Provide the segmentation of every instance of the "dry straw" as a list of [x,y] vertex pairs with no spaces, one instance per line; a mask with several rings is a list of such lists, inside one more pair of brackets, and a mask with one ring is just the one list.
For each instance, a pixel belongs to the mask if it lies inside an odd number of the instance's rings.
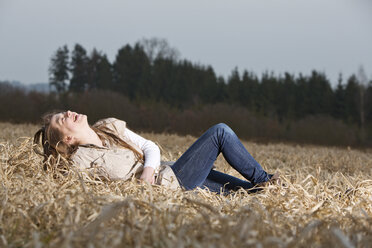
[[[280,144],[271,145],[245,144],[254,157],[269,171],[281,171],[284,186],[270,185],[260,193],[250,194],[243,190],[225,196],[198,189],[193,191],[172,191],[163,187],[140,184],[136,182],[104,181],[84,177],[72,169],[62,172],[56,166],[48,165],[45,172],[41,159],[32,151],[31,135],[36,130],[36,126],[0,124],[0,246],[21,247],[230,247],[370,247],[372,243],[372,152],[347,149],[307,146],[303,147]],[[161,147],[164,160],[175,160],[195,138],[166,135],[143,134],[148,138],[157,142]],[[216,168],[239,177],[220,157],[216,163]]]

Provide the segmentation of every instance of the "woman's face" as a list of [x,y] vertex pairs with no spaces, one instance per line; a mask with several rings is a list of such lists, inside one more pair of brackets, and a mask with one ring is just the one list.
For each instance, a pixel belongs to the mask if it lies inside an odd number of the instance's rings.
[[64,112],[53,115],[50,124],[52,128],[55,128],[60,131],[65,138],[69,136],[72,136],[77,137],[85,128],[89,128],[89,125],[87,121],[87,116],[85,115],[76,113],[76,112],[67,111],[65,112]]

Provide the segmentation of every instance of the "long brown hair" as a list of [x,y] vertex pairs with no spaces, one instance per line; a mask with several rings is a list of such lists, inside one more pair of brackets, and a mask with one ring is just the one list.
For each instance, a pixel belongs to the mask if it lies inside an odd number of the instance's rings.
[[[51,127],[51,120],[54,115],[65,111],[54,111],[44,115],[42,118],[42,127],[35,133],[34,138],[34,144],[42,145],[42,151],[36,148],[34,149],[36,153],[44,157],[44,162],[51,156],[56,159],[60,156],[68,160],[73,153],[77,150],[78,146],[74,145],[70,145],[63,141],[63,136],[61,132],[56,128]],[[114,144],[120,147],[129,149],[133,151],[138,161],[143,162],[144,160],[143,154],[125,141],[119,137],[108,128],[102,125],[103,126],[91,127],[97,134],[102,141],[107,140],[110,144]]]
[[132,150],[137,160],[137,161],[144,162],[144,157],[141,151],[139,151],[127,142],[126,141],[122,139],[114,133],[110,129],[103,125],[99,126],[91,126],[91,127],[97,134],[100,138],[102,140],[106,140],[111,144],[113,144],[117,146]]
[[40,144],[42,147],[42,152],[35,147],[34,151],[40,155],[44,156],[44,161],[46,160],[51,156],[56,158],[60,155],[65,158],[68,158],[68,154],[72,154],[74,149],[74,148],[63,141],[63,137],[61,132],[59,132],[56,128],[52,128],[50,124],[51,124],[51,120],[54,115],[64,111],[53,111],[46,114],[42,117],[42,127],[35,133],[34,138],[34,144]]

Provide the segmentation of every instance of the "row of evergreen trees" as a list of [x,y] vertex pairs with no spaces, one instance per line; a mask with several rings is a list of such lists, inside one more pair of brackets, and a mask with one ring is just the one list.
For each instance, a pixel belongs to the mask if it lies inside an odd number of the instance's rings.
[[187,60],[180,60],[177,50],[169,46],[165,40],[155,39],[145,39],[132,46],[128,44],[120,48],[113,63],[109,61],[106,55],[94,49],[89,54],[83,46],[76,44],[70,54],[67,46],[60,47],[52,57],[49,70],[50,82],[59,92],[85,92],[95,89],[110,90],[121,93],[133,101],[152,102],[161,102],[182,109],[197,105],[220,103],[236,104],[244,107],[254,113],[279,119],[301,119],[310,115],[327,115],[343,120],[347,123],[358,123],[363,129],[366,123],[372,123],[372,81],[368,81],[362,68],[357,75],[352,75],[344,81],[340,75],[337,87],[333,89],[329,80],[324,73],[313,71],[311,75],[305,76],[301,74],[297,76],[287,73],[278,76],[268,72],[259,77],[254,73],[245,71],[241,74],[235,68],[227,80],[216,75],[212,67],[194,64]]

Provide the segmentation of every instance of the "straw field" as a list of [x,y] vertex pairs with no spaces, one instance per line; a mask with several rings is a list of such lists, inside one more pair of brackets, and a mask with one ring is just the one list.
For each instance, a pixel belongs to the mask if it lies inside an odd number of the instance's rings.
[[[84,178],[72,169],[62,173],[51,165],[44,171],[41,158],[33,152],[31,137],[38,127],[31,125],[15,125],[0,123],[0,247],[230,247],[372,247],[372,150],[359,151],[352,148],[339,148],[277,144],[259,144],[243,142],[254,157],[270,172],[279,171],[282,176],[282,185],[269,185],[261,193],[249,194],[243,190],[225,196],[198,189],[193,191],[172,191],[164,187],[121,181],[110,182]],[[142,134],[146,137],[158,143],[161,148],[163,160],[176,160],[196,138],[188,136],[184,137],[165,134]],[[240,176],[220,157],[215,164],[218,170]]]

